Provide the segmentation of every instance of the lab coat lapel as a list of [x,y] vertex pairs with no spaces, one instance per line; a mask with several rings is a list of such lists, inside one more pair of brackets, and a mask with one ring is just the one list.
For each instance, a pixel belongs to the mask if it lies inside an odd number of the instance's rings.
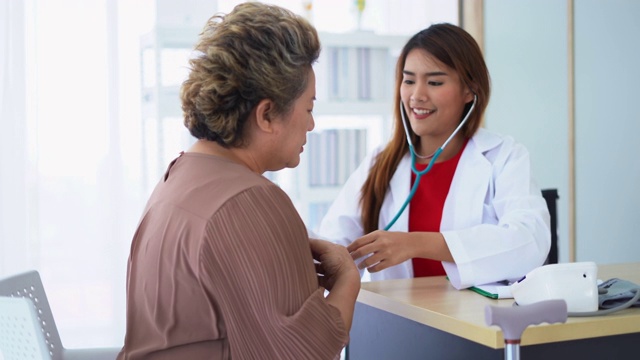
[[486,195],[492,193],[492,165],[484,153],[499,144],[499,139],[489,135],[481,129],[468,143],[460,159],[445,203],[441,224],[441,230],[464,229],[482,223]]

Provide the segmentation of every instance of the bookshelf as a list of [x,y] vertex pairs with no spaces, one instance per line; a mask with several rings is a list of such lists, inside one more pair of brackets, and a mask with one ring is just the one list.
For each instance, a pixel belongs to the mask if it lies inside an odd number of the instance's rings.
[[314,107],[315,129],[309,134],[300,165],[294,169],[286,169],[269,175],[271,179],[282,187],[289,195],[308,228],[315,230],[350,174],[354,171],[368,152],[386,140],[390,133],[392,124],[394,79],[396,60],[409,36],[391,35],[380,35],[365,30],[347,33],[320,33],[322,52],[314,69],[316,73],[316,102]]

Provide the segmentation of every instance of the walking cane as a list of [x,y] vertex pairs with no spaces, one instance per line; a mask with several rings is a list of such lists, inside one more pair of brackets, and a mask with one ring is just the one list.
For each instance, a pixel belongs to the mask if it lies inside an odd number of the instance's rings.
[[520,360],[520,343],[522,334],[529,325],[539,324],[545,322],[550,324],[559,322],[562,323],[566,322],[567,316],[567,305],[565,300],[546,300],[527,305],[507,307],[501,307],[490,305],[485,306],[485,320],[488,326],[497,325],[502,329],[505,343],[505,360]]

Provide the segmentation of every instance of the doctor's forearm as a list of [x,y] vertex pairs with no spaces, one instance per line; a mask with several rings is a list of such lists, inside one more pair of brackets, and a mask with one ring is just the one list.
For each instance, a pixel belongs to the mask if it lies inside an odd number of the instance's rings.
[[443,235],[438,232],[410,232],[412,246],[414,250],[414,257],[425,258],[441,261],[454,262],[454,260]]

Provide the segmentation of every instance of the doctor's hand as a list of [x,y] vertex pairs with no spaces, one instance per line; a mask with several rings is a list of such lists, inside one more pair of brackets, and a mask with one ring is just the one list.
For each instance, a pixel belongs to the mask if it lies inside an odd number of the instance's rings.
[[367,268],[371,273],[380,271],[403,262],[414,257],[413,241],[410,238],[410,233],[404,232],[390,232],[381,230],[377,230],[361,237],[346,247],[354,261],[364,257],[369,256],[357,264],[359,269],[363,269]]
[[433,259],[443,261],[453,261],[451,254],[441,233],[435,232],[390,232],[381,230],[377,230],[361,237],[350,244],[347,248],[354,260],[367,256],[365,259],[358,263],[358,268],[363,269],[367,268],[371,273],[380,271],[408,260],[416,257]]

